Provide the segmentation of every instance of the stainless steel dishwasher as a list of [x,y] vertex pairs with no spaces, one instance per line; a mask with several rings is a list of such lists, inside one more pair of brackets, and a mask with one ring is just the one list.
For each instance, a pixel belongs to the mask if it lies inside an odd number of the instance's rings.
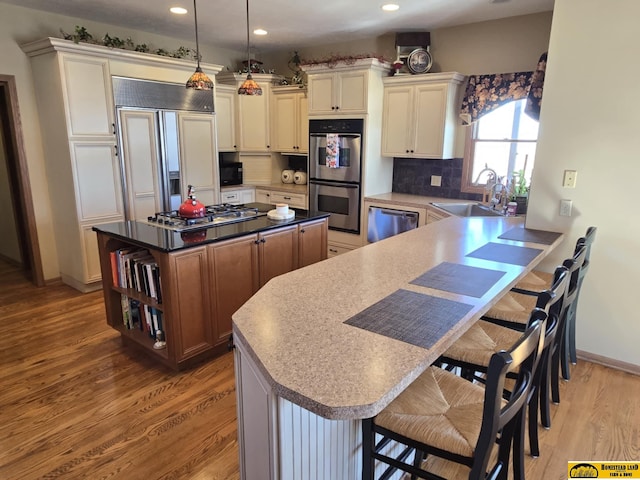
[[418,213],[416,212],[370,206],[368,213],[368,225],[367,240],[370,242],[375,242],[418,227]]

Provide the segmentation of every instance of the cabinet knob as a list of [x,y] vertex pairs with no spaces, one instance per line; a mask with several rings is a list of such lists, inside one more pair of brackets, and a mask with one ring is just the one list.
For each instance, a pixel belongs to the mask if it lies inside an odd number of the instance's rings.
[[411,152],[407,149],[406,152],[407,153]]
[[260,242],[259,240],[255,240],[254,242],[257,246]]
[[261,244],[262,243],[266,243],[266,241],[263,237],[262,239],[260,239]]
[[306,230],[302,229],[301,228],[300,233],[304,234],[306,232],[304,231]]

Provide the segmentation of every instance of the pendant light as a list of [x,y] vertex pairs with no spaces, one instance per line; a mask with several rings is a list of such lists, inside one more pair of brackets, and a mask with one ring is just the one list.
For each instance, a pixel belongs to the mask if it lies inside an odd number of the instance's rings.
[[249,34],[250,29],[249,24],[249,0],[246,0],[247,33],[247,62],[248,74],[246,80],[242,84],[238,90],[238,94],[243,95],[262,95],[262,90],[260,86],[253,80],[251,73],[250,37]]
[[194,11],[195,27],[196,49],[197,67],[195,71],[191,76],[186,83],[186,88],[189,88],[197,90],[211,90],[214,86],[212,81],[202,70],[200,64],[199,44],[198,37],[198,28],[197,17],[196,0],[194,0]]

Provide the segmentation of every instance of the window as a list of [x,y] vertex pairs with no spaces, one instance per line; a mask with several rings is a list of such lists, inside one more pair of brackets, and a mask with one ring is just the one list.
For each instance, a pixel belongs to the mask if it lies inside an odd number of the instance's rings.
[[522,170],[529,185],[534,163],[538,130],[538,122],[534,120],[524,113],[526,99],[510,102],[483,116],[468,128],[468,134],[464,162],[462,191],[469,192],[482,193],[488,178],[486,173],[480,175],[483,169],[487,167],[496,171],[498,177],[503,177],[503,184],[507,180],[511,180],[514,174]]

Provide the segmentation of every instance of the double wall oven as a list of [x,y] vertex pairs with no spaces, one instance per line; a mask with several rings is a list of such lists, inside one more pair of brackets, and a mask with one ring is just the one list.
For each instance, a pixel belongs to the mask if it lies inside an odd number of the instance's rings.
[[360,234],[361,198],[362,136],[364,123],[364,119],[332,119],[330,120],[310,120],[309,125],[310,138],[309,149],[309,175],[310,209],[313,214],[329,213],[329,228],[335,230],[356,234]]

